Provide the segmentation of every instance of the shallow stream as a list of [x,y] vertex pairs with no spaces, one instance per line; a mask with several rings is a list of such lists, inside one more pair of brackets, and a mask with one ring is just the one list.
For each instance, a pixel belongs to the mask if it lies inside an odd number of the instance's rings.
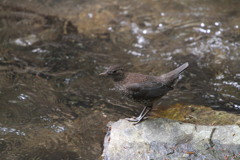
[[102,150],[102,145],[107,123],[116,120],[138,114],[142,109],[112,90],[112,82],[97,75],[111,64],[125,64],[129,71],[157,75],[167,72],[186,62],[190,64],[189,68],[183,73],[175,89],[161,99],[158,104],[158,108],[165,109],[176,104],[187,105],[205,106],[217,111],[224,111],[236,115],[240,114],[240,1],[236,0],[185,0],[181,1],[173,0],[101,0],[66,0],[22,0],[18,3],[14,0],[1,0],[0,5],[0,159],[11,160],[24,160],[28,159],[47,160],[71,159],[94,160],[100,157]]

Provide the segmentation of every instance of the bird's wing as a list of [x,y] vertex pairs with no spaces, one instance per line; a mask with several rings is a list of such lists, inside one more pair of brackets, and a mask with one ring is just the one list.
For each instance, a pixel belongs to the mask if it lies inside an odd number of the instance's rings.
[[172,87],[164,85],[163,83],[155,82],[143,82],[139,83],[135,83],[127,84],[125,85],[127,92],[127,94],[131,97],[135,99],[149,99],[156,98],[160,97],[164,95],[170,90],[172,90]]

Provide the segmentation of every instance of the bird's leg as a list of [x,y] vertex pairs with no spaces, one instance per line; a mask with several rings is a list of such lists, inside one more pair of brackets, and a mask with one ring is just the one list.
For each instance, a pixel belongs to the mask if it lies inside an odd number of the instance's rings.
[[138,117],[131,118],[127,118],[127,120],[132,122],[136,122],[137,123],[133,123],[136,124],[142,121],[144,118],[149,112],[152,108],[153,107],[145,106],[143,110]]
[[147,108],[147,107],[146,105],[138,117],[141,117],[145,112]]
[[144,113],[144,114],[138,116],[140,117],[137,117],[137,121],[133,124],[135,125],[141,122],[150,111],[151,111],[152,107],[145,107],[148,108]]
[[146,110],[147,106],[146,105],[138,117],[128,118],[126,118],[127,120],[133,122],[137,122],[139,118],[143,115]]

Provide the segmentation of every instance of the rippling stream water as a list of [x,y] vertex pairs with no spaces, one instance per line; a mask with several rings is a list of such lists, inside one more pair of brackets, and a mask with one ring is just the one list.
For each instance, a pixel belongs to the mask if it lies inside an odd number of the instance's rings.
[[160,100],[158,106],[166,107],[177,104],[196,105],[201,105],[239,115],[240,104],[240,2],[236,0],[205,1],[191,0],[176,1],[160,0],[140,0],[136,1],[116,0],[91,1],[79,0],[58,1],[54,0],[22,0],[21,3],[13,0],[0,1],[0,159],[11,160],[42,159],[40,160],[75,159],[92,160],[100,158],[106,123],[137,114],[140,110],[136,106],[113,91],[111,82],[98,76],[109,64],[125,64],[130,71],[156,75],[167,72],[185,62],[189,62],[190,66],[182,75],[180,81],[174,90]]

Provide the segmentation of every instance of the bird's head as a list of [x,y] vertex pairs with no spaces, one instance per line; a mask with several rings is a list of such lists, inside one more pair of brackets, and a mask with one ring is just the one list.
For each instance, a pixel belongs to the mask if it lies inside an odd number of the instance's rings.
[[124,79],[124,72],[125,74],[124,67],[121,65],[112,65],[114,66],[110,66],[107,70],[102,73],[98,74],[101,76],[108,76],[112,78],[113,78],[114,81],[122,81],[120,80]]

